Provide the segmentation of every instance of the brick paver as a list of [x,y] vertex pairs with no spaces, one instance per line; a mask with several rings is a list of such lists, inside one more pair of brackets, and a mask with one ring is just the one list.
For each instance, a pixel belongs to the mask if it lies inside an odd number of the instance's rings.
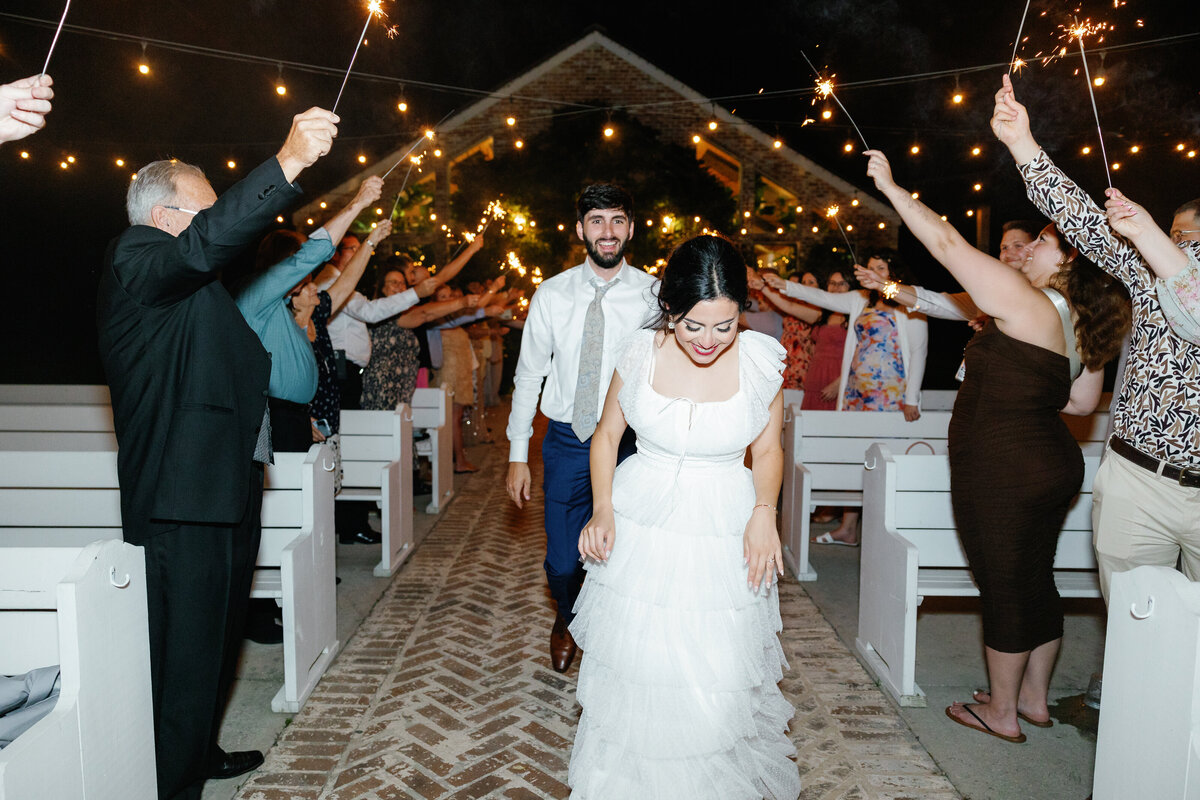
[[[546,646],[553,615],[542,569],[544,544],[539,490],[523,512],[515,511],[503,490],[508,445],[502,441],[487,451],[482,471],[459,483],[460,493],[349,642],[305,706],[270,751],[262,768],[241,788],[238,800],[297,798],[356,800],[503,798],[567,798],[566,771],[579,710],[574,695],[578,661],[565,676],[551,670]],[[791,666],[781,688],[797,709],[792,729],[806,799],[852,800],[948,799],[960,797],[796,582],[786,580],[780,589],[784,647]],[[540,489],[540,459],[534,459],[534,485]]]

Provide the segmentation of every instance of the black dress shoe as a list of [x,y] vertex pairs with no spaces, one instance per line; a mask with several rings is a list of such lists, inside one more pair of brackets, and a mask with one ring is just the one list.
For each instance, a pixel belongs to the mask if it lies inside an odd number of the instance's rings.
[[235,777],[256,769],[264,763],[264,756],[262,752],[254,750],[250,751],[225,752],[218,750],[210,762],[207,779],[221,780]]
[[339,535],[339,542],[343,544],[379,544],[381,541],[381,536],[371,531],[359,531],[349,535]]
[[559,614],[553,627],[550,639],[550,650],[553,669],[560,673],[565,673],[569,668],[577,651],[577,646],[568,628],[568,624],[563,617]]

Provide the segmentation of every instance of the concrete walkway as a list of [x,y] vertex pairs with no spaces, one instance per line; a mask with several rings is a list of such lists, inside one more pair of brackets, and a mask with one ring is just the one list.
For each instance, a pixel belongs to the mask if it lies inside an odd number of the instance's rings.
[[[281,800],[295,798],[566,798],[566,768],[579,709],[574,700],[577,664],[564,676],[548,668],[547,639],[553,616],[541,565],[544,550],[539,491],[523,513],[512,507],[503,490],[507,444],[500,442],[471,452],[484,469],[461,483],[459,494],[410,559],[385,589],[303,710],[291,720],[275,714],[277,737],[260,772],[235,780],[208,784],[205,799]],[[923,798],[930,800],[960,797],[905,722],[840,640],[801,584],[788,580],[780,588],[784,646],[792,668],[781,686],[797,710],[790,735],[797,747],[805,798]],[[268,703],[273,687],[253,699],[255,710],[241,718],[247,694],[241,685],[222,738],[225,748],[262,745],[271,725],[251,722]],[[339,548],[339,575],[351,570],[342,557],[375,548]],[[492,413],[492,429],[502,431],[503,415]],[[540,464],[534,459],[534,483],[540,487]]]

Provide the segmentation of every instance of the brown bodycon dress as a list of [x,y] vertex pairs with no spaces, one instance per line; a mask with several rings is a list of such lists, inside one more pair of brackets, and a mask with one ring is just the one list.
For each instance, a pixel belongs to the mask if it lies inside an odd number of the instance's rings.
[[948,441],[952,500],[957,528],[981,596],[985,645],[1002,652],[1024,652],[1063,636],[1063,614],[1052,571],[1058,536],[1070,504],[1083,483],[1083,460],[1080,448],[1058,413],[1069,400],[1071,381],[1068,359],[1051,351],[1008,337],[991,322],[969,342],[965,353],[966,373],[953,409]]

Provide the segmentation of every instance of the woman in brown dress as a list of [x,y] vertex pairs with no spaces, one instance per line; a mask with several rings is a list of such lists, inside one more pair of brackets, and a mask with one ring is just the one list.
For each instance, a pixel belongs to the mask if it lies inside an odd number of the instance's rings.
[[[886,156],[869,150],[868,174],[895,207],[910,230],[965,288],[979,309],[993,318],[966,348],[964,380],[957,396],[949,430],[951,489],[956,525],[980,593],[990,692],[976,692],[975,703],[953,703],[945,712],[954,722],[1011,742],[1024,742],[1019,719],[1039,727],[1049,727],[1048,684],[1062,638],[1063,613],[1052,573],[1059,530],[1084,477],[1082,453],[1059,414],[1061,410],[1082,414],[1093,411],[1100,393],[1104,364],[1117,354],[1131,315],[1113,280],[1083,260],[1048,226],[1031,247],[1021,274],[971,246],[955,229],[894,182]],[[885,290],[895,294],[898,287],[891,283]]]

